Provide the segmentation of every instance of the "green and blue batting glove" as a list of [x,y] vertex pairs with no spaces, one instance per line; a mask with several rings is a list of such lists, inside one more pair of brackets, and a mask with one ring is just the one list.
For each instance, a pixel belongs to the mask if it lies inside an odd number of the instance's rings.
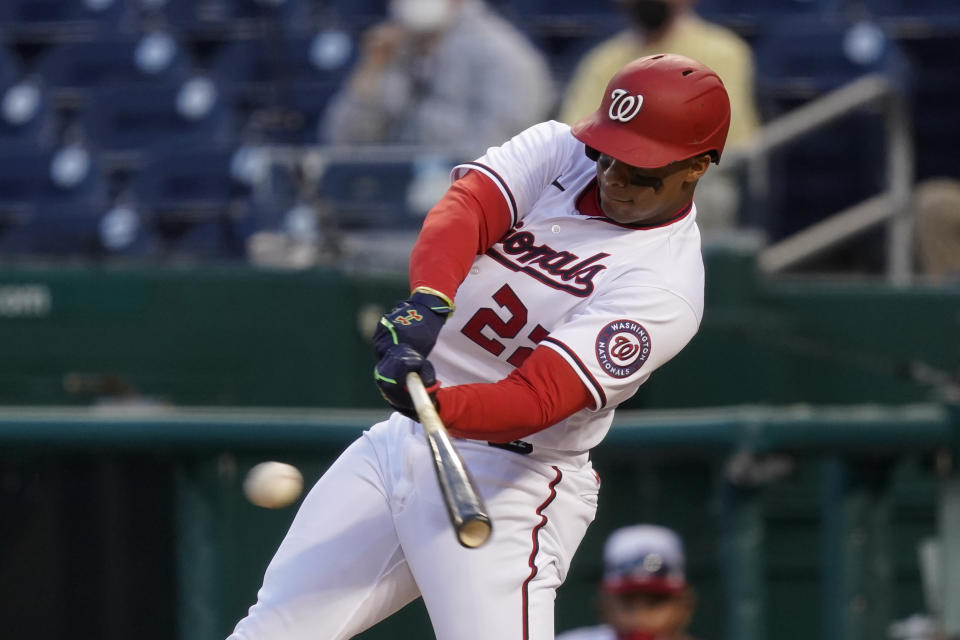
[[388,349],[374,369],[374,379],[381,394],[391,407],[410,418],[419,421],[414,405],[406,385],[407,373],[418,372],[425,387],[436,405],[434,396],[438,386],[433,365],[409,345],[400,344],[392,346]]
[[452,302],[436,290],[424,288],[417,288],[410,298],[400,302],[389,312],[381,317],[373,336],[376,356],[381,359],[390,347],[400,344],[407,344],[424,357],[430,353],[447,318],[453,311]]

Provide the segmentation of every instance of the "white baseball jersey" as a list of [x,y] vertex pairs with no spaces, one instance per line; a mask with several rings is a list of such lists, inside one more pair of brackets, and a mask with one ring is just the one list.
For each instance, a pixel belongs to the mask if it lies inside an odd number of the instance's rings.
[[431,355],[439,379],[445,386],[501,380],[539,343],[557,351],[577,373],[593,397],[594,406],[524,439],[534,446],[580,454],[601,442],[611,423],[615,406],[632,396],[653,371],[676,355],[696,333],[703,313],[704,272],[694,205],[666,224],[646,229],[622,225],[600,214],[587,216],[578,210],[578,200],[596,176],[596,163],[585,156],[583,144],[573,137],[567,125],[551,121],[531,127],[502,146],[491,149],[477,161],[454,168],[454,179],[471,170],[481,171],[498,185],[510,207],[514,225],[506,236],[476,260],[456,296],[457,312],[448,320]]

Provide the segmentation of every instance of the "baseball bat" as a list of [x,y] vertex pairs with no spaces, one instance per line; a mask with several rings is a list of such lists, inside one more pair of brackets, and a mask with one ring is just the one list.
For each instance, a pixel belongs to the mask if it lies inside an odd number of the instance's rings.
[[453,444],[424,386],[419,374],[412,372],[407,374],[406,383],[432,454],[432,458],[443,498],[458,541],[466,548],[476,548],[485,543],[492,532],[492,523],[481,498],[463,461]]

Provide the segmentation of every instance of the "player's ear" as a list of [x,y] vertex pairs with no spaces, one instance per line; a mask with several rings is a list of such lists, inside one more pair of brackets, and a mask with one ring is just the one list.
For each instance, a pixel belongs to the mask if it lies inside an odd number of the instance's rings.
[[710,154],[703,154],[688,160],[686,182],[693,182],[698,180],[705,174],[709,167],[712,160]]

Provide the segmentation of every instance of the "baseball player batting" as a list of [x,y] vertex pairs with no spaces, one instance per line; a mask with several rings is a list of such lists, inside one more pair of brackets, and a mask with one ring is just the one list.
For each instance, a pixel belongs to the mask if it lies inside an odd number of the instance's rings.
[[[652,372],[675,356],[695,335],[702,317],[704,275],[693,195],[699,178],[721,157],[730,119],[729,99],[720,78],[706,66],[683,56],[664,54],[633,60],[610,80],[596,112],[570,126],[551,121],[535,125],[477,159],[453,168],[451,188],[426,217],[410,260],[411,296],[384,316],[374,337],[377,352],[376,385],[396,412],[352,443],[310,491],[268,568],[256,603],[238,624],[230,640],[336,640],[350,638],[422,596],[438,640],[553,640],[555,591],[564,581],[573,555],[595,514],[600,483],[588,454],[607,434],[616,406],[631,397]],[[404,381],[409,372],[419,372],[494,522],[491,538],[476,550],[463,547],[453,536],[433,465]]]

